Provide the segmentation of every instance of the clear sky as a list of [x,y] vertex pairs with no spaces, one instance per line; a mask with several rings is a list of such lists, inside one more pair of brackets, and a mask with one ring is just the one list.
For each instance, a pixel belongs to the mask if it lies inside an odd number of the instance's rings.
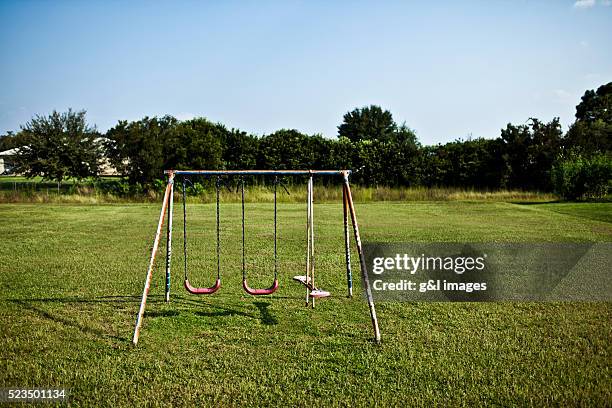
[[182,119],[199,115],[259,135],[285,127],[335,137],[344,112],[373,103],[390,110],[398,123],[406,122],[426,145],[471,136],[497,137],[507,122],[523,123],[531,116],[547,121],[558,115],[564,125],[572,123],[575,107],[584,91],[612,81],[612,0],[348,2],[340,1],[258,1],[162,2],[76,1],[0,1],[0,132],[15,130],[34,115],[70,108],[88,110],[88,119],[104,132],[120,119],[133,120],[148,116],[171,114]]

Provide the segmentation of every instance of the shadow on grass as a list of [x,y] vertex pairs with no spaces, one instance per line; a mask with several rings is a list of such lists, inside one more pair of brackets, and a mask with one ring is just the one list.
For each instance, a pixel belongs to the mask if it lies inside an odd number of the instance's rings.
[[[126,296],[112,295],[87,298],[74,296],[52,298],[8,299],[6,300],[18,304],[26,310],[30,310],[43,318],[65,326],[77,329],[82,332],[90,334],[102,339],[111,339],[122,342],[131,341],[126,337],[118,336],[103,329],[95,328],[88,324],[92,319],[83,322],[61,315],[55,311],[46,310],[36,303],[45,304],[108,304],[111,308],[113,304],[134,304],[134,317],[137,312],[137,306],[141,300],[140,296]],[[195,311],[195,315],[206,317],[241,316],[259,320],[263,325],[278,325],[278,319],[269,312],[270,302],[252,302],[259,311],[260,316],[244,311],[240,311],[218,302],[191,299],[180,295],[173,297],[171,303],[177,304],[189,307],[198,306],[213,309],[212,311]],[[179,311],[173,310],[150,310],[145,312],[145,318],[171,318],[179,315]],[[149,295],[150,304],[165,303],[164,296]]]
[[556,200],[546,201],[515,201],[509,200],[511,201],[507,201],[512,204],[529,206],[530,205],[554,204],[568,203],[567,202],[567,201]]
[[[124,342],[128,342],[132,339],[130,338],[115,335],[99,329],[93,328],[83,323],[61,316],[57,313],[49,311],[35,305],[36,303],[45,304],[106,304],[110,306],[122,304],[126,305],[130,304],[134,304],[134,317],[138,311],[137,306],[140,302],[141,296],[109,295],[108,296],[88,297],[82,297],[74,296],[51,298],[11,299],[6,300],[21,305],[24,309],[29,310],[50,321],[61,324],[67,327],[75,328],[85,333],[91,334],[102,339],[108,338]],[[172,317],[180,314],[176,311],[146,311],[145,317],[153,318],[160,317]],[[164,303],[164,295],[149,295],[150,303]]]
[[18,300],[14,299],[9,301],[11,301],[18,304],[27,310],[29,310],[35,313],[41,317],[56,323],[69,327],[76,328],[82,332],[90,334],[102,339],[112,339],[123,342],[129,341],[128,338],[111,334],[105,331],[88,326],[60,315],[43,309],[32,304],[31,302],[37,301],[46,302],[61,302],[61,299],[48,299]]
[[507,201],[510,203],[520,205],[524,205],[528,206],[528,205],[551,204],[592,204],[611,203],[612,199],[605,198],[601,198],[597,199],[593,198],[593,199],[568,200],[562,200],[560,199],[548,201]]
[[278,324],[278,319],[271,314],[268,308],[270,305],[270,303],[264,302],[253,302],[254,305],[259,309],[261,316],[261,323],[265,325],[274,325]]
[[[8,301],[16,303],[29,302],[54,303],[125,303],[139,303],[141,298],[140,296],[103,296],[88,298],[73,296],[68,297],[48,298],[15,299],[7,299]],[[164,296],[158,296],[162,298]]]
[[155,318],[160,317],[171,317],[178,316],[180,312],[176,311],[169,310],[165,311],[155,311],[145,312],[145,317]]
[[252,315],[247,313],[234,310],[226,309],[223,310],[207,312],[200,311],[196,311],[195,314],[202,317],[214,317],[235,316],[243,316],[251,318],[255,318],[256,317]]
[[204,306],[218,310],[210,311],[198,311],[194,312],[196,315],[204,317],[217,317],[238,316],[242,316],[254,319],[259,319],[262,324],[267,325],[274,325],[278,324],[277,318],[272,315],[268,309],[271,303],[263,302],[252,302],[256,306],[260,313],[259,317],[247,312],[238,310],[216,302],[215,303],[207,301],[196,301],[186,298],[181,297],[177,297],[180,303],[184,303],[191,304],[196,303],[200,306]]

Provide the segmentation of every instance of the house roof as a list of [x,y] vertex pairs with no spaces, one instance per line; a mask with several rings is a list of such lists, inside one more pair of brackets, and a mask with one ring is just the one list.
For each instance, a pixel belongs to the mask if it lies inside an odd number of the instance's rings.
[[0,156],[13,156],[18,154],[18,152],[19,148],[14,148],[4,151],[0,152]]

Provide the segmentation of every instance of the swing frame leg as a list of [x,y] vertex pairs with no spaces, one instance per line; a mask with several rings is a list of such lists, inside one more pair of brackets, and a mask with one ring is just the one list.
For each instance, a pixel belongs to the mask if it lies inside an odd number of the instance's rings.
[[381,339],[377,316],[371,288],[367,271],[367,266],[361,243],[359,228],[356,216],[348,176],[349,178],[349,172],[343,172],[344,184],[344,191],[346,195],[348,207],[351,217],[352,224],[357,250],[359,256],[361,272],[364,284],[365,292],[369,308],[376,343],[380,343]]
[[307,216],[306,233],[307,237],[306,266],[306,278],[305,282],[306,290],[306,297],[305,306],[308,307],[310,302],[310,289],[309,285],[314,288],[310,279],[311,263],[311,203],[311,184],[312,176],[308,179],[307,186]]
[[141,329],[149,291],[154,267],[155,258],[158,251],[162,228],[164,221],[168,205],[168,203],[174,180],[174,174],[170,174],[164,195],[164,197],[159,219],[147,272],[144,288],[139,310],[136,321],[132,342],[135,345],[137,345]]
[[349,227],[348,224],[349,220],[348,207],[348,199],[346,189],[343,184],[343,225],[344,229],[345,251],[346,270],[347,278],[347,288],[348,292],[347,297],[352,299],[353,295],[353,283],[351,266],[350,247]]
[[173,217],[174,186],[173,181],[169,182],[170,186],[169,200],[168,204],[167,225],[167,240],[166,257],[165,280],[165,302],[169,303],[170,299],[171,273],[172,243]]
[[[308,203],[307,207],[308,215],[308,229],[307,227],[308,235],[308,246],[309,268],[308,268],[306,281],[310,283],[313,289],[316,288],[315,279],[314,236],[314,191],[313,176],[311,175],[308,182]],[[309,303],[310,290],[307,285],[306,307],[310,306]],[[313,310],[315,306],[315,297],[311,296]]]

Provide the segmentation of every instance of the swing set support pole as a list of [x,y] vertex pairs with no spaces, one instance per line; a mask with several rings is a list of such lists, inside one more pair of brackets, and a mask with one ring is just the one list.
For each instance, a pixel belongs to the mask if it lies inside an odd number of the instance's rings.
[[306,240],[307,244],[306,265],[306,285],[305,283],[306,291],[306,299],[305,306],[309,307],[310,297],[311,286],[313,289],[312,282],[310,277],[311,267],[311,230],[312,226],[311,219],[311,207],[312,203],[311,198],[311,185],[312,177],[310,177],[307,183],[307,222],[306,233],[307,237]]
[[352,298],[353,294],[353,284],[351,267],[350,248],[349,226],[348,225],[349,220],[348,207],[348,203],[346,189],[343,184],[343,225],[344,229],[345,251],[346,270],[347,278],[347,285],[348,293],[347,297]]
[[138,342],[142,323],[151,282],[155,259],[158,249],[163,225],[170,195],[174,180],[174,175],[170,174],[164,197],[159,219],[147,272],[144,289],[134,331],[132,342],[135,346]]
[[173,217],[174,186],[173,180],[169,182],[170,188],[168,207],[167,232],[166,264],[165,273],[165,301],[170,302],[171,271],[172,243]]
[[361,272],[364,284],[364,288],[369,308],[374,333],[375,341],[380,344],[381,339],[377,316],[371,288],[367,271],[367,267],[360,237],[359,228],[357,221],[351,192],[349,182],[349,173],[343,173],[344,183],[344,189],[350,214],[358,253],[360,262]]

